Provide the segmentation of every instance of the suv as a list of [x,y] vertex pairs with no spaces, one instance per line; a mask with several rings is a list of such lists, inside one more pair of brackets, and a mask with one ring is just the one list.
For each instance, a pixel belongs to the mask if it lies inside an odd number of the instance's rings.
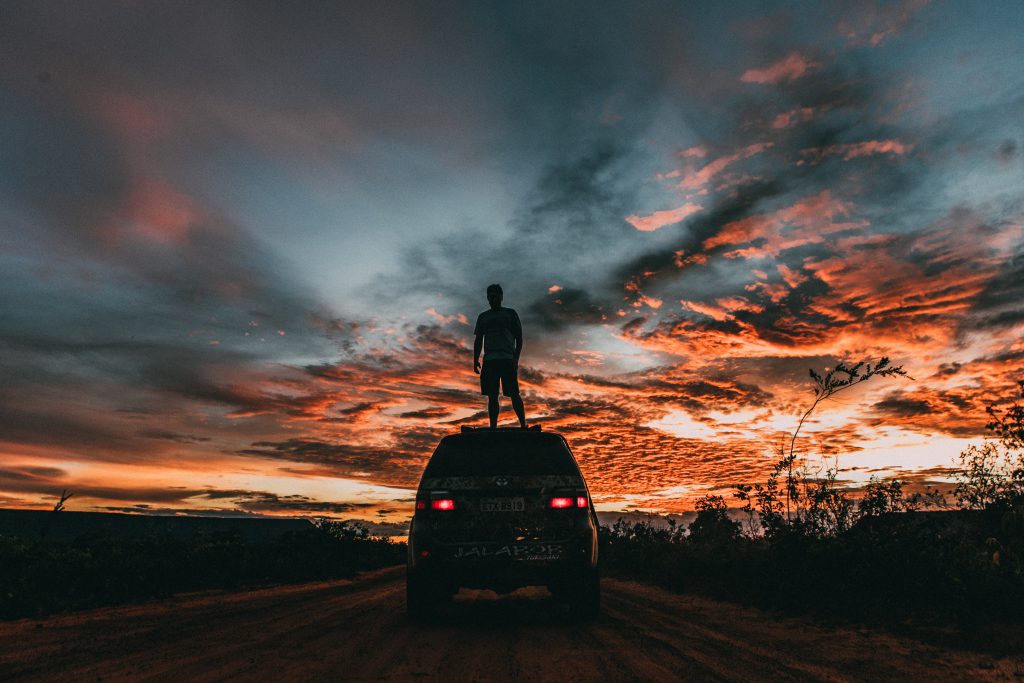
[[407,605],[410,616],[421,619],[431,616],[439,605],[455,594],[460,587],[491,589],[504,594],[526,585],[546,585],[555,597],[567,601],[571,610],[578,618],[593,619],[599,614],[600,592],[598,573],[598,522],[586,484],[564,437],[535,427],[531,429],[469,429],[443,438],[428,462],[417,491],[415,511],[409,533],[407,568]]

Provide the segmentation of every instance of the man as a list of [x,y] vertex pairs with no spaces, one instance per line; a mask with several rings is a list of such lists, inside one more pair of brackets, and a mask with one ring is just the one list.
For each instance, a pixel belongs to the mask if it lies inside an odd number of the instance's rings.
[[[515,310],[501,306],[504,292],[499,284],[491,284],[486,291],[490,309],[481,313],[478,317],[475,328],[474,357],[474,371],[480,374],[481,394],[488,396],[488,412],[491,429],[496,428],[499,411],[499,382],[505,396],[509,397],[522,428],[526,428],[525,412],[518,385],[518,363],[523,344],[521,322]],[[480,356],[482,348],[484,352],[483,367],[481,371]]]

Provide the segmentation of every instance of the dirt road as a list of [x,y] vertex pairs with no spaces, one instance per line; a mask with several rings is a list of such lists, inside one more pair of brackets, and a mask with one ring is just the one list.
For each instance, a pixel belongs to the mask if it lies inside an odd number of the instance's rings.
[[500,598],[482,591],[462,591],[435,626],[410,623],[404,613],[404,569],[389,568],[358,579],[230,594],[192,596],[138,606],[106,609],[65,616],[0,624],[0,680],[273,680],[420,680],[613,681],[654,680],[1019,680],[1024,677],[1024,659],[993,659],[980,654],[944,651],[928,645],[879,633],[827,628],[805,619],[781,619],[759,611],[695,597],[676,595],[641,584],[609,579],[603,582],[604,612],[595,624],[575,625],[543,589],[528,589]]

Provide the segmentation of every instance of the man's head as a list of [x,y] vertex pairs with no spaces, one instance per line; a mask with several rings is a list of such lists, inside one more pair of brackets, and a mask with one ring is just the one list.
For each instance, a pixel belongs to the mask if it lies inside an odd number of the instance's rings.
[[488,301],[492,308],[499,308],[503,299],[503,292],[501,286],[498,284],[490,284],[487,288],[486,292]]

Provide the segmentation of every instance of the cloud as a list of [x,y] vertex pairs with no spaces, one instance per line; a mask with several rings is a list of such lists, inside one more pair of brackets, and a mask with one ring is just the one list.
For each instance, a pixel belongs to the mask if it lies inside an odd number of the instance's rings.
[[766,84],[774,84],[798,79],[818,67],[817,63],[797,53],[793,52],[763,69],[748,69],[740,76],[740,81],[745,83]]
[[631,215],[625,220],[639,231],[651,232],[672,224],[680,222],[689,216],[702,210],[703,206],[693,203],[687,203],[674,209],[657,211],[647,216]]
[[590,293],[577,288],[567,287],[539,298],[531,303],[528,308],[531,321],[543,329],[559,329],[572,324],[599,323],[607,318],[604,305],[592,297]]
[[[261,491],[246,491],[237,493],[231,499],[238,509],[257,514],[291,514],[310,515],[318,513],[336,515],[344,513],[349,513],[369,506],[348,502],[337,502],[317,500],[301,495],[279,495],[274,493]],[[224,492],[218,492],[215,498],[225,498]]]
[[732,154],[717,158],[697,170],[691,171],[685,174],[678,184],[679,189],[694,190],[704,187],[727,168],[737,162],[762,153],[774,145],[770,142],[762,142],[749,145]]
[[703,158],[707,156],[708,152],[707,148],[702,145],[697,145],[684,149],[677,153],[680,158]]
[[804,156],[811,156],[818,160],[826,156],[834,155],[841,156],[844,161],[873,155],[886,154],[897,156],[904,156],[913,149],[913,145],[906,144],[898,140],[872,140],[855,143],[847,143],[832,145],[822,148],[801,150]]
[[810,243],[823,241],[831,233],[855,230],[866,227],[865,221],[847,222],[838,220],[851,214],[852,205],[835,198],[829,190],[824,190],[815,196],[804,198],[790,206],[767,214],[756,215],[726,224],[720,232],[706,240],[703,245],[704,250],[726,246],[733,247],[745,244],[755,245],[750,249],[731,252],[735,256],[766,253],[776,255],[782,251]]
[[815,111],[813,107],[801,107],[780,113],[773,119],[770,127],[774,130],[779,130],[791,127],[799,123],[808,121],[812,119]]
[[853,46],[879,47],[887,41],[903,32],[911,23],[919,12],[930,3],[930,0],[899,0],[895,2],[879,2],[875,0],[862,0],[844,7],[843,15],[836,27],[837,32]]
[[391,442],[382,446],[360,445],[327,442],[311,439],[295,438],[280,442],[255,442],[250,448],[242,450],[242,454],[267,458],[281,459],[329,466],[336,476],[360,477],[360,473],[371,473],[374,483],[408,488],[414,486],[418,481],[430,451],[444,431],[436,430],[411,430],[395,433]]
[[425,309],[425,313],[444,326],[453,322],[457,322],[462,325],[469,325],[469,322],[465,314],[459,313],[452,315],[446,316],[437,312],[433,308]]
[[[65,485],[91,494],[87,504],[144,511],[385,516],[392,525],[404,509],[390,501],[358,508],[375,486],[412,487],[436,441],[459,425],[487,423],[472,367],[468,321],[485,306],[483,288],[498,280],[525,323],[526,341],[521,377],[529,418],[567,435],[598,499],[624,506],[682,510],[703,492],[762,479],[773,463],[775,445],[806,403],[806,370],[843,358],[887,354],[911,367],[917,384],[871,388],[815,418],[804,446],[836,448],[856,463],[891,428],[908,441],[944,447],[983,434],[986,400],[1010,396],[1021,359],[1022,284],[1019,131],[1021,100],[986,50],[971,50],[962,65],[941,70],[945,89],[963,98],[926,97],[935,71],[918,42],[893,37],[925,28],[955,54],[983,34],[998,44],[1001,20],[955,23],[937,7],[923,24],[922,2],[870,2],[804,16],[734,14],[725,21],[686,4],[582,17],[569,6],[421,12],[398,5],[308,14],[268,5],[251,11],[203,7],[166,12],[98,5],[85,15],[26,5],[5,15],[0,113],[8,140],[0,181],[4,250],[0,257],[0,429],[5,457],[3,504],[43,504]],[[351,495],[326,494],[322,477]]]
[[414,420],[428,420],[439,419],[447,417],[451,414],[449,410],[445,408],[430,408],[411,411],[406,411],[398,414],[399,418]]

